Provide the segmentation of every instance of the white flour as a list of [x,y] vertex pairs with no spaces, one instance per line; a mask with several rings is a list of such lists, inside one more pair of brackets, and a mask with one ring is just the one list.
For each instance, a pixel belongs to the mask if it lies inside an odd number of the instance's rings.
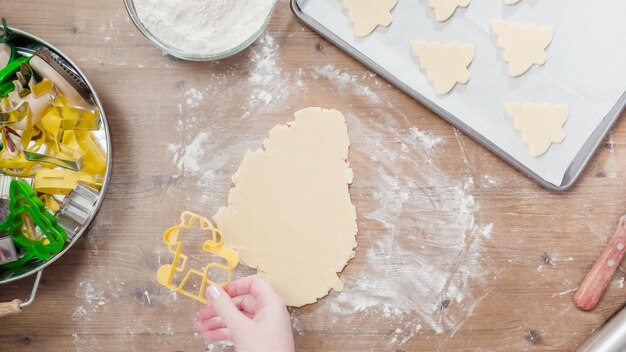
[[[411,141],[418,141],[424,149],[429,150],[434,148],[443,142],[443,139],[440,137],[431,135],[425,132],[421,131],[416,127],[410,127],[410,137]],[[402,150],[404,151],[407,149],[406,144],[402,144]]]
[[347,89],[353,93],[366,98],[371,102],[376,103],[380,102],[378,95],[367,85],[360,84],[359,82],[370,80],[372,84],[375,88],[380,88],[382,85],[379,80],[371,80],[377,76],[376,75],[368,71],[360,75],[354,75],[336,68],[332,64],[328,64],[321,67],[315,67],[312,71],[310,75],[313,79],[317,80],[321,78],[324,78],[330,81],[339,88],[345,90]]
[[174,162],[179,170],[193,173],[197,173],[201,171],[200,161],[205,155],[204,146],[209,142],[210,132],[204,131],[198,134],[191,142],[183,147],[177,144],[171,144],[167,146],[170,152],[174,153]]
[[[336,316],[349,320],[357,313],[375,321],[395,321],[401,332],[392,334],[390,345],[401,346],[421,331],[427,329],[454,336],[483,299],[490,293],[488,274],[495,272],[484,265],[486,259],[483,246],[491,239],[493,224],[477,222],[476,216],[480,207],[473,194],[477,186],[472,176],[452,178],[437,167],[439,156],[434,149],[443,142],[439,137],[426,134],[414,128],[397,132],[390,126],[352,116],[348,112],[347,117],[352,135],[366,135],[372,140],[364,145],[353,141],[352,150],[362,149],[377,164],[376,173],[362,181],[372,185],[372,194],[377,206],[363,215],[365,220],[380,223],[383,228],[371,245],[358,247],[356,260],[363,261],[358,270],[344,272],[345,290],[330,300],[322,300],[319,305]],[[397,117],[386,121],[400,120],[402,113],[396,109],[378,113]],[[419,319],[409,318],[416,312]],[[390,134],[396,138],[387,138]]]
[[262,28],[276,1],[274,0],[134,0],[135,9],[140,20],[149,31],[163,43],[189,54],[200,55],[212,55],[231,50],[245,42]]
[[274,38],[269,35],[264,35],[259,40],[261,45],[253,50],[250,60],[250,74],[248,80],[249,84],[253,89],[248,99],[249,106],[251,107],[259,102],[263,102],[266,106],[273,102],[275,94],[284,94],[287,85],[280,81],[281,70],[277,61],[277,54],[279,47]]

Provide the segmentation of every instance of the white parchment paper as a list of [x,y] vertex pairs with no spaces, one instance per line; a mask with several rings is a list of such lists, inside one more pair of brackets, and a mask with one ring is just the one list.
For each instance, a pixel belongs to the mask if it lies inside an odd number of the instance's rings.
[[[368,37],[356,38],[340,0],[300,0],[299,4],[305,14],[311,17],[413,89],[431,100],[488,139],[547,181],[557,186],[561,185],[566,171],[583,145],[626,90],[626,0],[604,0],[595,2],[572,0],[523,0],[515,6],[504,5],[502,0],[473,0],[467,9],[459,8],[451,19],[443,23],[438,23],[426,0],[400,0],[393,12],[394,21],[389,28],[380,27]],[[410,43],[414,40],[471,43],[477,48],[475,58],[470,67],[472,77],[468,85],[457,85],[449,95],[437,97],[411,51]],[[521,77],[511,78],[489,25],[492,19],[503,19],[522,23],[552,26],[554,30],[554,40],[547,50],[548,60],[545,66],[535,67]],[[570,116],[564,128],[567,136],[562,144],[553,144],[547,153],[537,158],[533,157],[503,107],[506,102],[531,103],[569,104]]]

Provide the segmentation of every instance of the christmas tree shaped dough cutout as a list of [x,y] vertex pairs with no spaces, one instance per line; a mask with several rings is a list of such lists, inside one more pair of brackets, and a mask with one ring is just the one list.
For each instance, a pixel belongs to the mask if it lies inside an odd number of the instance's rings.
[[551,27],[531,25],[524,25],[513,22],[508,22],[501,20],[494,20],[491,25],[493,32],[498,36],[498,45],[503,51],[504,60],[509,64],[509,74],[513,77],[519,76],[529,70],[533,64],[542,65],[547,61],[546,49],[553,40],[553,30]]
[[537,157],[545,153],[549,148],[552,143],[561,143],[566,136],[563,127],[569,116],[569,108],[566,104],[554,105],[543,104],[539,105],[527,104],[507,103],[505,107],[508,114],[514,120],[515,128],[521,132],[524,143],[528,144],[532,155]]
[[268,280],[289,306],[300,306],[311,303],[328,294],[331,288],[339,292],[344,286],[338,275],[355,253],[357,228],[355,207],[351,202],[348,185],[352,182],[353,174],[347,160],[348,156],[349,140],[345,118],[339,111],[317,108],[309,108],[295,112],[295,120],[291,123],[274,127],[265,141],[262,149],[248,152],[232,179],[234,186],[228,194],[228,206],[220,209],[214,218],[229,247],[236,249],[243,263],[257,270],[258,274]]
[[391,11],[396,5],[399,0],[343,0],[343,6],[349,11],[348,19],[354,26],[355,35],[358,37],[365,37],[375,30],[377,26],[389,26],[393,20],[391,13]]
[[468,68],[474,57],[475,50],[473,45],[452,43],[444,44],[437,42],[429,43],[421,41],[412,41],[412,47],[415,55],[419,57],[420,66],[426,71],[428,80],[434,88],[436,93],[440,95],[446,94],[452,90],[457,83],[467,84],[471,76]]
[[517,4],[520,0],[504,0],[504,3],[507,5],[513,5]]
[[449,19],[454,13],[458,7],[468,7],[470,3],[470,0],[429,0],[428,2],[430,7],[434,9],[436,18],[438,22],[443,22]]

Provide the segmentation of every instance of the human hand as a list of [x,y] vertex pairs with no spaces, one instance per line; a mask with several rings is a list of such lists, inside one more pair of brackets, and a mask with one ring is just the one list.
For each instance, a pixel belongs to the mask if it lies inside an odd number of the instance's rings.
[[207,287],[206,294],[210,304],[200,310],[196,325],[196,329],[204,335],[206,341],[211,342],[228,340],[233,343],[237,352],[295,352],[290,315],[283,300],[273,289],[270,285],[258,276],[251,276],[232,282],[227,286],[225,291],[218,285]]

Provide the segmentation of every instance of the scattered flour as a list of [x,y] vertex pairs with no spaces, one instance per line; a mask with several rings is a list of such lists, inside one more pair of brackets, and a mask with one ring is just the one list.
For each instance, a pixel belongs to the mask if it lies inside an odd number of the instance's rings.
[[490,187],[495,186],[498,184],[498,180],[495,178],[489,175],[484,175],[483,178],[483,187]]
[[291,314],[291,316],[292,326],[295,333],[301,336],[303,335],[303,331],[300,320],[296,314]]
[[249,106],[253,106],[261,101],[266,106],[273,102],[275,95],[281,95],[286,93],[289,88],[285,81],[281,79],[281,71],[278,60],[278,53],[279,47],[274,38],[267,34],[259,39],[259,46],[254,48],[250,60],[250,72],[248,82],[253,89],[252,90],[248,100]]
[[567,295],[574,292],[579,288],[575,287],[564,291],[553,294],[552,297],[558,297],[562,296]]
[[[371,245],[359,243],[356,260],[362,258],[357,270],[348,270],[341,276],[345,283],[344,291],[331,299],[320,301],[318,310],[327,309],[334,315],[350,319],[356,313],[365,314],[366,319],[384,321],[390,318],[402,322],[401,332],[391,337],[390,344],[400,347],[416,335],[408,332],[428,328],[438,333],[455,334],[471,316],[482,300],[490,294],[489,281],[497,271],[485,264],[484,244],[492,237],[493,223],[478,223],[476,216],[480,207],[473,195],[477,186],[473,177],[451,177],[437,167],[438,154],[434,153],[443,143],[443,139],[421,131],[415,127],[404,130],[390,122],[409,120],[396,109],[388,106],[374,110],[372,115],[401,114],[392,118],[383,118],[381,123],[363,116],[354,116],[346,111],[351,137],[368,136],[365,140],[353,138],[352,150],[375,161],[373,174],[368,174],[366,180],[360,179],[357,169],[355,183],[361,182],[371,185],[376,208],[364,215],[370,230],[374,228],[372,222],[381,224],[382,228]],[[357,78],[328,65],[312,69],[314,79],[340,77],[338,82],[332,81],[337,90],[349,90],[373,102],[383,101],[364,84],[370,84],[374,77]],[[463,143],[459,142],[462,158],[466,162]],[[408,318],[416,313],[420,317],[416,320]]]
[[[377,76],[369,71],[367,71],[361,75],[350,74],[337,68],[330,64],[319,67],[314,67],[310,73],[310,77],[316,80],[323,78],[333,83],[333,85],[341,90],[345,90],[347,89],[360,96],[368,98],[372,103],[378,103],[382,101],[377,94],[367,85],[362,84],[361,81],[366,80],[371,80]],[[381,86],[380,80],[373,80],[375,88]]]
[[404,326],[404,329],[396,328],[393,333],[392,337],[389,342],[392,345],[402,346],[419,334],[422,328],[421,324],[417,324],[413,326]]
[[148,291],[146,290],[145,289],[143,293],[146,299],[146,302],[148,306],[152,305],[152,302]]
[[[206,97],[229,99],[237,99],[237,95],[222,95],[226,87],[236,92],[242,91],[247,102],[240,113],[228,111],[234,117],[245,117],[245,124],[255,124],[273,111],[285,116],[291,108],[290,103],[299,98],[299,93],[315,86],[330,90],[337,94],[354,94],[376,107],[369,113],[356,116],[348,108],[342,111],[346,116],[352,141],[351,156],[357,154],[373,160],[366,173],[356,169],[355,187],[366,185],[371,188],[374,208],[364,211],[360,229],[368,228],[371,242],[364,242],[360,236],[355,261],[360,261],[359,266],[349,267],[342,275],[345,285],[344,291],[317,302],[314,312],[306,313],[296,309],[292,313],[292,323],[297,334],[305,334],[303,327],[322,316],[329,317],[327,328],[332,329],[332,324],[343,324],[348,320],[365,318],[376,324],[395,323],[389,336],[389,344],[398,348],[423,332],[430,330],[453,337],[491,291],[490,282],[499,270],[489,267],[485,246],[494,231],[493,224],[477,220],[480,206],[473,195],[477,188],[497,183],[488,176],[450,175],[439,167],[440,160],[461,154],[460,161],[469,164],[462,139],[457,135],[458,146],[450,145],[440,137],[411,126],[411,119],[375,91],[385,83],[369,72],[355,75],[329,64],[295,69],[291,73],[280,67],[280,48],[271,36],[266,35],[250,50],[250,74],[245,81],[235,83],[227,81],[209,84],[206,88],[196,88]],[[231,175],[219,172],[226,165],[237,164],[242,156],[235,153],[243,145],[251,148],[258,147],[267,131],[262,130],[247,134],[236,143],[220,145],[219,153],[215,153],[211,136],[219,133],[194,119],[193,138],[182,143],[170,143],[167,148],[177,169],[184,174],[197,174],[197,187],[218,182],[228,184]],[[189,133],[189,113],[180,109],[180,121],[175,124],[185,139]],[[213,197],[196,197],[197,207],[212,207]],[[220,351],[225,347],[213,344],[207,347],[207,351]],[[458,147],[459,152],[443,154],[444,147],[451,151]]]
[[90,282],[81,282],[78,287],[76,294],[77,298],[83,298],[86,302],[90,304],[95,301],[100,301],[104,299],[104,290],[99,288],[96,289]]
[[76,308],[72,314],[72,320],[75,320],[73,321],[84,319],[89,320],[91,319],[87,319],[87,313],[86,309],[82,306],[80,306]]
[[[475,302],[483,299],[486,294],[480,287],[486,282],[486,270],[482,263],[482,245],[491,235],[493,224],[478,225],[474,222],[478,207],[471,193],[474,188],[472,177],[460,182],[442,179],[444,175],[433,178],[431,182],[450,182],[451,185],[442,187],[440,195],[426,195],[420,188],[412,187],[413,181],[403,176],[399,177],[391,175],[381,167],[377,172],[380,178],[379,189],[373,194],[380,207],[364,216],[368,219],[380,222],[385,230],[371,248],[365,248],[366,264],[361,270],[342,277],[346,283],[346,289],[336,297],[331,309],[334,314],[351,314],[364,311],[381,312],[387,317],[418,313],[422,322],[438,333],[453,332],[472,314]],[[410,267],[406,262],[414,262]]]
[[221,342],[212,344],[208,344],[206,347],[205,352],[220,351],[224,350],[226,348],[230,348],[234,346],[233,342],[228,341],[225,341]]
[[98,343],[96,336],[91,335],[87,334],[77,333],[73,333],[72,336],[75,349],[76,352],[91,351],[98,350],[102,350],[101,346]]
[[203,93],[195,88],[191,88],[185,92],[184,95],[185,102],[188,108],[197,108],[200,104],[204,98],[204,97]]
[[410,139],[413,141],[418,141],[424,149],[428,150],[432,149],[436,147],[443,142],[442,138],[438,136],[434,136],[425,132],[421,131],[416,127],[410,127]]
[[208,131],[203,131],[197,134],[193,140],[188,145],[174,144],[168,144],[168,150],[174,154],[174,163],[181,172],[197,173],[201,171],[201,160],[205,155],[206,146],[210,141],[211,132],[207,130]]

